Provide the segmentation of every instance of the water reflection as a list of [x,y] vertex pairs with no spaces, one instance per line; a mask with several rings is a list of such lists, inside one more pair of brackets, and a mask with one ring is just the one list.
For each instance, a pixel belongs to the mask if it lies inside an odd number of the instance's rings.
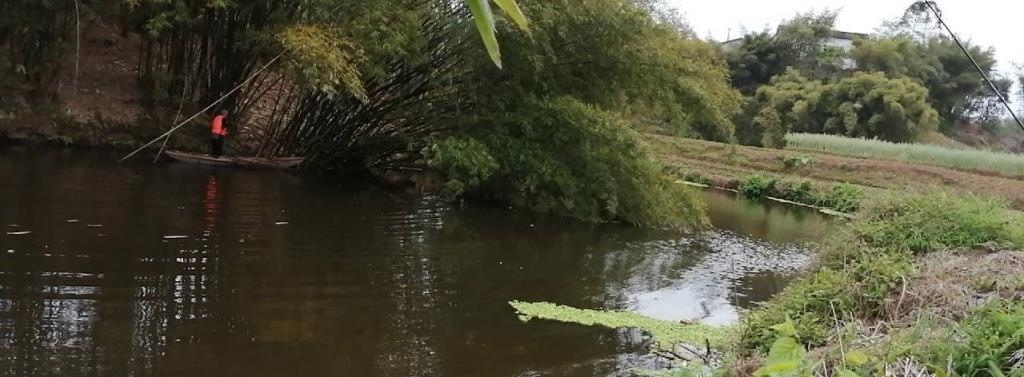
[[657,364],[642,352],[646,340],[639,332],[604,330],[542,322],[520,323],[505,302],[514,299],[553,301],[582,307],[634,309],[656,317],[722,323],[735,320],[737,311],[776,292],[807,256],[792,240],[813,238],[825,224],[815,213],[765,207],[709,193],[714,221],[721,230],[698,236],[609,225],[593,226],[482,207],[452,208],[441,198],[394,192],[360,183],[345,183],[275,172],[217,170],[185,165],[113,165],[114,155],[9,150],[0,156],[0,224],[17,224],[33,233],[0,238],[0,269],[0,375],[123,376],[339,376],[537,376],[628,375],[633,366]]

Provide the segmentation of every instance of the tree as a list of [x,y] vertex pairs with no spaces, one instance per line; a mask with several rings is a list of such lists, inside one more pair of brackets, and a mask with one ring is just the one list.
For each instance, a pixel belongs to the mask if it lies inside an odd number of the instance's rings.
[[1017,72],[1018,88],[1019,104],[1021,107],[1020,114],[1024,115],[1024,67],[1018,65]]
[[[963,53],[953,40],[940,35],[921,42],[902,37],[873,39],[855,42],[855,48],[852,53],[860,70],[883,72],[892,77],[906,77],[926,87],[929,92],[929,101],[940,114],[943,130],[949,131],[960,121],[988,124],[1002,118],[1003,110],[992,104],[998,104],[998,96],[990,89],[969,59]],[[968,45],[968,49],[982,68],[993,80],[1004,96],[1012,85],[1009,79],[999,79],[994,69],[996,62],[994,49]]]
[[938,123],[938,114],[928,103],[928,93],[927,89],[909,79],[903,78],[891,79],[880,73],[855,73],[852,77],[841,80],[834,84],[826,86],[820,104],[824,112],[830,115],[823,124],[825,133],[832,133],[861,138],[875,138],[896,142],[910,142],[927,132],[935,129]]
[[56,96],[67,41],[74,39],[74,3],[59,1],[17,0],[0,1],[0,52],[0,76],[0,85],[26,83],[30,86],[33,97],[42,100],[49,100]]
[[772,106],[765,106],[758,115],[753,119],[753,123],[764,130],[763,139],[761,143],[764,147],[770,148],[783,149],[786,145],[785,137],[786,131],[779,114]]
[[658,164],[650,157],[635,128],[655,124],[664,131],[729,141],[734,132],[730,117],[738,110],[740,95],[729,86],[727,67],[712,45],[694,38],[677,20],[644,3],[631,0],[602,0],[582,1],[556,0],[524,3],[524,12],[530,15],[531,35],[506,31],[515,26],[498,23],[498,41],[504,50],[505,69],[498,69],[481,54],[469,54],[467,69],[461,80],[467,102],[455,119],[463,120],[452,135],[440,139],[430,159],[446,176],[449,192],[499,199],[516,207],[593,221],[620,221],[669,227],[702,222],[701,208],[690,194],[664,177]]
[[840,70],[843,51],[826,45],[826,41],[833,35],[837,12],[826,10],[819,13],[799,13],[792,19],[780,25],[775,37],[781,60],[785,66],[796,69],[806,76],[815,79],[827,79]]
[[514,110],[525,98],[571,96],[596,107],[624,114],[637,122],[659,124],[671,132],[727,141],[733,135],[733,126],[729,117],[739,109],[739,95],[729,84],[725,64],[713,47],[664,22],[655,21],[659,17],[631,0],[606,0],[578,1],[559,0],[546,2],[530,2],[525,10],[531,15],[532,36],[516,33],[499,33],[500,43],[506,50],[506,69],[499,70],[474,56],[465,82],[476,104],[495,112]]
[[[753,124],[761,126],[760,130],[765,133],[770,126],[774,126],[774,120],[778,118],[783,130],[783,134],[787,132],[796,132],[819,133],[823,132],[823,123],[827,115],[819,112],[821,102],[825,89],[821,82],[807,79],[796,70],[790,69],[786,74],[778,76],[772,79],[771,84],[759,88],[754,98],[760,109],[759,114],[760,121]],[[771,109],[773,114],[765,113],[766,108]]]
[[430,158],[446,174],[448,191],[492,198],[540,213],[577,218],[588,221],[622,221],[640,225],[675,227],[705,224],[702,206],[692,190],[665,178],[660,167],[647,152],[637,132],[617,114],[599,110],[571,97],[529,99],[516,112],[503,114],[494,121],[493,127],[472,129],[465,136],[448,139],[439,144]]
[[727,53],[727,57],[731,73],[732,85],[746,95],[751,95],[762,85],[769,83],[771,78],[785,72],[786,67],[782,59],[774,37],[766,32],[762,32],[745,35],[739,47]]
[[833,33],[834,24],[837,14],[827,10],[820,13],[799,13],[792,19],[781,24],[773,35],[765,31],[745,35],[737,48],[726,52],[734,86],[747,95],[751,95],[762,85],[768,84],[772,77],[785,73],[788,68],[796,69],[806,77],[823,80],[834,78],[841,71],[845,51],[827,46],[826,42]]
[[[906,9],[905,13],[901,17],[891,20],[885,21],[881,27],[877,29],[877,33],[881,36],[888,39],[908,39],[923,43],[931,39],[941,36],[942,31],[937,19],[927,4],[922,1],[916,1]],[[931,6],[939,9],[933,0]]]
[[928,105],[926,88],[906,78],[890,79],[882,73],[858,73],[833,83],[826,84],[804,78],[794,70],[773,79],[772,84],[759,89],[755,98],[762,109],[754,123],[761,125],[767,147],[779,144],[767,141],[775,135],[767,133],[775,124],[776,114],[786,132],[826,133],[862,138],[876,138],[897,142],[913,141],[925,132],[935,129],[938,119],[937,112]]

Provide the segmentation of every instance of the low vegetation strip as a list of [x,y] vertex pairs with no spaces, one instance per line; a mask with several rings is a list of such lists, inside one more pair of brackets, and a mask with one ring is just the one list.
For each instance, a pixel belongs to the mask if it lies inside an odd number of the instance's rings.
[[879,140],[859,139],[833,135],[817,134],[791,133],[786,136],[787,149],[803,151],[811,151],[857,157],[887,159],[940,166],[963,170],[987,172],[995,172],[1007,175],[1024,177],[1024,156],[1016,154],[978,150],[963,150],[934,145],[920,144],[895,143]]
[[678,166],[669,166],[665,169],[667,174],[698,185],[728,190],[732,190],[750,199],[767,198],[813,207],[831,214],[849,214],[855,212],[866,195],[863,189],[857,186],[845,183],[831,185],[821,184],[816,184],[807,179],[797,180],[789,180],[780,178],[766,177],[756,174],[743,179],[731,178],[714,178],[692,171],[684,171]]

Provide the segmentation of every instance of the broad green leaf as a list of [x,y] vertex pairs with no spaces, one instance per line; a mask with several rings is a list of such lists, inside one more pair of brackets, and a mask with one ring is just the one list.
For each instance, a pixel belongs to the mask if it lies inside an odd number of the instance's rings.
[[489,0],[466,0],[469,8],[472,14],[476,25],[487,50],[494,64],[500,68],[502,67],[500,50],[496,36],[495,21],[493,12],[490,6]]
[[855,350],[853,350],[846,353],[845,358],[846,362],[854,366],[858,366],[866,364],[869,360],[869,356],[863,352]]
[[754,373],[755,376],[781,376],[796,375],[800,368],[800,362],[792,361],[794,362],[776,363],[768,364],[758,369]]
[[791,320],[787,320],[786,322],[775,325],[770,328],[777,332],[780,336],[789,337],[797,337],[797,331],[794,324]]
[[795,362],[799,363],[803,361],[806,352],[803,346],[800,344],[792,337],[785,336],[779,338],[772,346],[769,352],[767,363],[769,365]]
[[493,0],[495,4],[503,10],[506,14],[509,17],[517,24],[519,28],[528,33],[529,33],[529,28],[528,21],[515,0]]

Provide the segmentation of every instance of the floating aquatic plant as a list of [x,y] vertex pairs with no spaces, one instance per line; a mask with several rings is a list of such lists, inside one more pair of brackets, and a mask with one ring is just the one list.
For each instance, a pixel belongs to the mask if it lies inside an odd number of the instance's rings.
[[617,329],[622,328],[634,328],[642,330],[653,337],[655,350],[675,352],[678,347],[688,345],[703,347],[708,346],[717,349],[730,345],[736,333],[734,326],[714,326],[698,323],[668,321],[647,317],[636,313],[624,311],[579,309],[568,306],[542,302],[535,303],[518,301],[513,301],[509,304],[518,312],[520,320],[525,322],[534,319],[548,320]]

